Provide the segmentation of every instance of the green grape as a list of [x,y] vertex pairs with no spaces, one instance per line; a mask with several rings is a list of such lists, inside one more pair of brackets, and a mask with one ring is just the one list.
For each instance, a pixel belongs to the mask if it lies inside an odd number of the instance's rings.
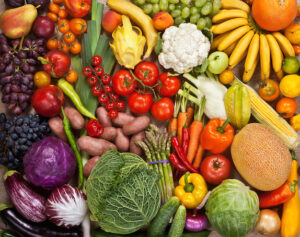
[[138,5],[138,4],[137,0],[133,0],[132,2],[134,5]]
[[174,24],[177,26],[181,24],[181,23],[185,23],[185,19],[184,19],[180,16],[178,17],[176,17],[174,21]]
[[146,4],[143,6],[143,10],[145,14],[151,14],[152,12],[152,8],[153,8],[152,4],[148,4],[150,3]]
[[205,18],[200,18],[197,22],[197,26],[198,30],[200,30],[204,29],[206,25],[206,21]]
[[175,10],[175,4],[169,4],[168,8],[170,12],[171,11]]
[[197,8],[195,7],[191,7],[190,10],[190,14],[193,15],[197,14],[198,12]]
[[183,8],[181,4],[177,4],[176,6],[176,10],[177,9],[181,11]]
[[160,11],[159,4],[157,3],[155,4],[153,4],[152,9],[152,13],[155,14],[159,12]]
[[158,4],[159,2],[159,0],[151,0],[149,1],[153,4]]
[[174,18],[181,16],[181,11],[177,9],[176,9],[171,12],[171,16]]
[[168,0],[160,0],[159,2],[159,6],[161,11],[165,11],[168,10]]
[[180,0],[180,2],[184,5],[189,5],[191,1],[192,0]]
[[188,7],[184,7],[182,10],[181,14],[182,18],[186,19],[187,18],[190,16],[190,11]]
[[210,2],[209,2],[205,3],[205,4],[201,9],[201,14],[207,16],[205,15],[209,15],[212,11],[212,3]]
[[209,28],[212,26],[212,22],[211,18],[207,16],[208,17],[204,17],[204,18],[206,21],[206,27]]
[[181,1],[179,0],[169,0],[169,3],[173,4],[177,4]]
[[195,0],[195,5],[197,8],[201,8],[206,2],[208,0]]
[[201,17],[199,13],[196,14],[191,16],[190,19],[190,23],[195,24],[197,24],[197,22],[200,18]]
[[218,13],[222,6],[221,0],[213,0],[213,3],[212,10],[211,14],[214,15]]
[[138,5],[144,5],[146,1],[144,0],[137,0]]

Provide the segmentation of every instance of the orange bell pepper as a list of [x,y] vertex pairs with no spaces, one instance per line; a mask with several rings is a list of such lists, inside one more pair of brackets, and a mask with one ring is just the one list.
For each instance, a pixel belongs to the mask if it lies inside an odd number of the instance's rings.
[[221,119],[215,118],[211,119],[205,127],[201,135],[201,139],[200,140],[202,147],[206,150],[210,150],[213,154],[217,154],[221,153],[227,149],[229,147],[233,140],[234,134],[234,130],[230,124],[229,125],[230,119],[228,119],[225,121]]

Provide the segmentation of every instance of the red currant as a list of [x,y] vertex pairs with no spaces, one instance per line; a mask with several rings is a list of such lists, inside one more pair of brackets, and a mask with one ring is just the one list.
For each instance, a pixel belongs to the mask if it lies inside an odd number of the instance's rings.
[[94,69],[97,76],[101,76],[104,72],[104,70],[102,66],[96,66]]
[[112,120],[113,119],[117,118],[118,114],[118,111],[117,111],[113,109],[109,111],[109,116]]
[[102,90],[102,89],[99,85],[95,85],[93,86],[91,91],[94,96],[99,96],[101,94]]
[[98,78],[96,76],[92,75],[88,77],[88,81],[89,85],[93,86],[97,84],[98,80]]
[[105,106],[106,110],[109,111],[115,108],[116,106],[115,102],[114,102],[111,100],[107,102]]
[[111,76],[108,74],[106,73],[101,76],[101,80],[103,84],[108,85],[109,84],[111,80]]
[[107,93],[112,93],[112,87],[109,85],[104,85],[104,91]]
[[93,66],[99,66],[101,64],[102,60],[101,56],[97,55],[95,55],[91,58],[91,62]]
[[92,74],[92,69],[89,67],[87,66],[82,69],[82,74],[87,77],[91,76]]
[[98,102],[101,104],[106,104],[109,98],[108,97],[106,93],[104,92],[103,92],[99,95],[98,100]]
[[125,107],[125,102],[123,101],[117,101],[116,106],[116,107],[118,111],[122,111]]
[[110,95],[112,99],[116,102],[119,98],[119,96],[117,94],[113,93],[110,94]]

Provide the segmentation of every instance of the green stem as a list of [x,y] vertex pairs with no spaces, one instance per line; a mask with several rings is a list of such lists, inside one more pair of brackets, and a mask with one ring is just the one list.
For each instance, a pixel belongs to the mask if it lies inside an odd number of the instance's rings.
[[180,106],[182,98],[182,97],[177,94],[176,94],[174,106],[174,110],[173,117],[176,118],[177,118],[180,110]]
[[205,95],[204,97],[203,95],[200,101],[200,105],[196,105],[196,109],[197,108],[195,115],[194,113],[194,120],[199,121],[201,121],[205,107],[206,101]]
[[292,160],[296,160],[297,162],[297,159],[296,154],[294,150],[290,150],[291,156],[292,156]]
[[225,132],[225,128],[227,124],[231,121],[230,118],[227,118],[225,122],[224,122],[222,126],[218,127],[217,126],[217,131],[222,134],[226,133]]
[[184,179],[185,183],[184,190],[187,192],[192,192],[194,190],[194,186],[193,184],[188,182],[188,178],[190,174],[190,172],[186,172]]

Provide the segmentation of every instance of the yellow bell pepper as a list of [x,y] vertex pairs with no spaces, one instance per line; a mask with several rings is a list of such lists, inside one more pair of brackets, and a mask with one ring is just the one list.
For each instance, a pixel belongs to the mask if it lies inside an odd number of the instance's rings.
[[202,201],[207,193],[208,192],[206,183],[204,179],[200,174],[194,173],[190,174],[188,171],[186,174],[181,177],[179,181],[179,185],[175,188],[174,194],[178,197],[184,206],[189,209],[192,209],[198,206]]
[[291,126],[296,130],[294,131],[299,131],[300,129],[300,114],[298,114],[294,116],[290,119],[290,122]]
[[[297,236],[300,231],[300,199],[299,197],[298,182],[295,188],[295,195],[283,205],[282,222],[281,229],[281,233],[282,237],[297,237]],[[293,183],[298,180],[297,168],[297,159],[294,151],[292,151],[292,155],[293,159],[292,167],[290,175],[288,179],[289,182]]]

